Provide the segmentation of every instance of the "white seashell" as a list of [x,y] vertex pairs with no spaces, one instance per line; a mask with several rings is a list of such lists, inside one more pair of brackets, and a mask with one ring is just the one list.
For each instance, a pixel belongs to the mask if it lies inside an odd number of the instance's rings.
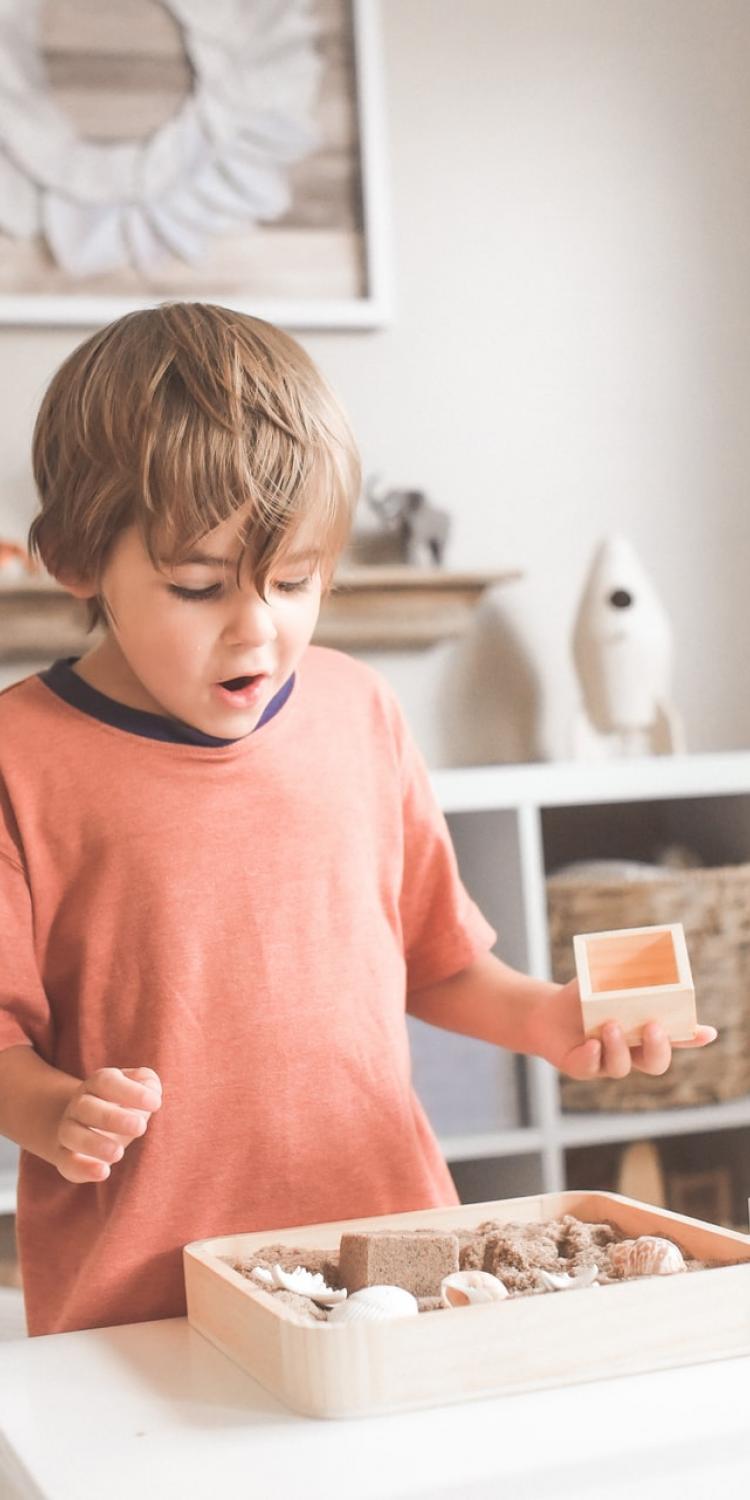
[[673,1274],[687,1269],[680,1249],[672,1242],[663,1238],[652,1236],[642,1236],[637,1239],[623,1241],[613,1246],[610,1251],[611,1265],[623,1272],[625,1276],[641,1276]]
[[464,1270],[449,1275],[442,1279],[440,1290],[441,1300],[446,1307],[457,1307],[503,1300],[508,1297],[508,1290],[499,1278],[487,1272],[476,1270]]
[[566,1291],[585,1288],[596,1284],[599,1273],[597,1266],[593,1265],[588,1267],[583,1267],[571,1273],[552,1273],[540,1268],[539,1277],[547,1291]]
[[286,1271],[277,1263],[273,1268],[272,1277],[275,1285],[286,1290],[312,1299],[326,1306],[331,1306],[342,1302],[348,1297],[345,1289],[340,1290],[329,1287],[321,1273],[312,1273],[303,1267],[298,1265],[291,1273]]
[[256,1266],[251,1270],[251,1278],[265,1286],[275,1286],[274,1277],[272,1271],[264,1267]]
[[378,1321],[416,1315],[418,1311],[418,1303],[411,1293],[400,1287],[383,1285],[363,1288],[350,1294],[346,1301],[332,1308],[328,1315],[328,1322]]

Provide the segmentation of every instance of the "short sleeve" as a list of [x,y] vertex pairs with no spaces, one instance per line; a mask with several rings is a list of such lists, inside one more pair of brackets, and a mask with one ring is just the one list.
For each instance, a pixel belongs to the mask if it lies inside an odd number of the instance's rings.
[[408,729],[403,724],[401,750],[403,787],[404,853],[401,915],[409,992],[437,983],[461,971],[490,949],[497,935],[470,897],[461,880],[447,823],[435,797],[426,765]]
[[35,957],[31,895],[23,868],[0,848],[0,1050],[21,1043],[30,1043],[46,1051],[51,1025],[50,1009],[41,981]]

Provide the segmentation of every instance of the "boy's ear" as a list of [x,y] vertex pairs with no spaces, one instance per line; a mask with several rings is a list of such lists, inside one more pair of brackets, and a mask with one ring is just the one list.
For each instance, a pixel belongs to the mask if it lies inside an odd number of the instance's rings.
[[99,591],[95,582],[81,578],[76,575],[63,570],[55,574],[56,581],[68,592],[77,598],[83,600],[95,597]]

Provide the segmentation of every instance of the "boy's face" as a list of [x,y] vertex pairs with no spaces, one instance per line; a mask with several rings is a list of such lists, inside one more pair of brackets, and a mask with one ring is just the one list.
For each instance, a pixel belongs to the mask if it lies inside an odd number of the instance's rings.
[[242,551],[235,521],[230,518],[202,539],[182,562],[155,568],[134,525],[119,535],[96,591],[106,604],[109,627],[105,639],[78,663],[79,674],[104,693],[128,705],[174,718],[214,737],[239,738],[253,731],[268,703],[293,672],[314,631],[320,607],[321,583],[317,559],[305,549],[304,536],[293,543],[291,554],[268,575],[265,601],[257,592],[245,566],[237,583],[237,564]]

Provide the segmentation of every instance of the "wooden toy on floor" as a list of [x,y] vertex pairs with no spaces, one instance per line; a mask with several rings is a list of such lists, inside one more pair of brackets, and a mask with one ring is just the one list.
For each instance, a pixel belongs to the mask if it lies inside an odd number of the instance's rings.
[[573,942],[580,992],[584,1031],[587,1036],[600,1036],[604,1024],[611,1019],[621,1023],[629,1047],[640,1043],[644,1026],[650,1021],[660,1022],[672,1042],[691,1040],[697,1028],[694,988],[683,928],[680,923],[575,935]]

